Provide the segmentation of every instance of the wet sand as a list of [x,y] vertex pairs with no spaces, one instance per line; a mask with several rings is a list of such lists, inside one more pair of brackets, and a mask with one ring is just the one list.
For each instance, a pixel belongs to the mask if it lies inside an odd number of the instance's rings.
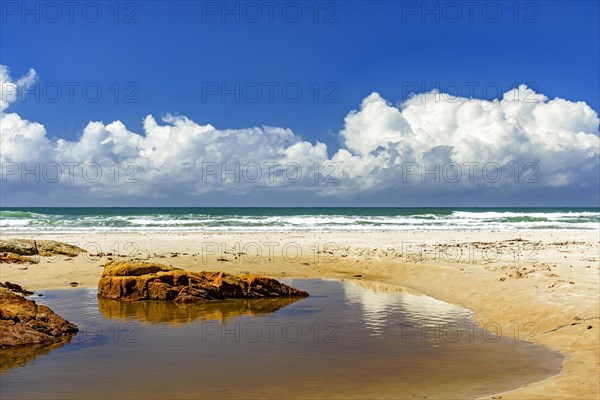
[[[595,399],[599,398],[600,320],[600,252],[598,231],[544,231],[507,232],[296,232],[95,234],[23,235],[17,237],[52,239],[78,245],[87,249],[90,254],[73,258],[63,257],[44,259],[33,265],[0,264],[1,280],[20,284],[30,290],[69,288],[71,282],[78,282],[80,287],[95,287],[102,272],[102,265],[110,259],[135,258],[154,261],[195,270],[222,270],[233,273],[249,272],[279,278],[286,277],[359,279],[366,282],[400,285],[475,311],[475,319],[481,326],[495,329],[504,336],[541,344],[566,356],[561,373],[542,381],[526,385],[516,390],[488,397],[507,399]],[[105,253],[98,257],[91,255]]]

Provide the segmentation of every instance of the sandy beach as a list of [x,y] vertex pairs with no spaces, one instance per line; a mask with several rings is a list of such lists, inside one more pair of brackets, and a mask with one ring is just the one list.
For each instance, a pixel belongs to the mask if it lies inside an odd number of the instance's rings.
[[30,290],[70,288],[73,281],[81,287],[95,287],[107,261],[114,259],[131,259],[148,260],[199,271],[221,270],[232,273],[249,272],[276,278],[324,278],[355,279],[403,286],[472,310],[476,321],[482,326],[495,327],[502,335],[540,344],[566,356],[561,374],[514,390],[489,397],[496,399],[598,399],[600,387],[597,378],[600,372],[600,299],[599,233],[595,231],[569,230],[492,232],[475,231],[365,232],[293,232],[119,233],[15,235],[9,237],[58,240],[85,248],[89,253],[74,257],[42,257],[36,265],[0,264],[1,280],[19,284]]

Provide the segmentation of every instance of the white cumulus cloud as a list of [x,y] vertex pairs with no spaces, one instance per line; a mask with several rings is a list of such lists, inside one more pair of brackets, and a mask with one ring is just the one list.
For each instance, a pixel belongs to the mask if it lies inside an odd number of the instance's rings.
[[11,78],[9,68],[6,66],[0,64],[0,112],[4,111],[10,104],[16,100],[19,92],[27,89],[37,81],[37,74],[34,69],[30,69],[27,74],[15,81]]
[[[177,199],[216,192],[242,196],[249,193],[267,193],[273,189],[288,191],[291,197],[300,192],[318,196],[341,197],[387,190],[425,190],[440,193],[486,187],[525,187],[524,180],[530,179],[528,188],[585,187],[598,186],[599,124],[598,114],[584,102],[574,102],[558,98],[550,99],[523,85],[509,91],[494,101],[454,97],[434,91],[416,95],[399,105],[394,105],[377,93],[370,94],[361,103],[359,109],[349,112],[339,133],[341,147],[329,158],[326,144],[308,142],[288,129],[276,127],[258,127],[243,129],[219,129],[209,124],[199,124],[183,116],[168,115],[158,121],[150,114],[144,119],[143,133],[132,132],[118,119],[111,123],[89,122],[77,140],[50,139],[43,125],[5,111],[17,96],[16,89],[33,84],[38,77],[33,69],[20,79],[12,80],[7,67],[0,66],[2,93],[0,125],[3,196],[7,200],[23,180],[20,170],[39,162],[42,170],[48,163],[62,168],[63,179],[53,185],[39,185],[39,191],[72,193],[109,197],[117,195]],[[99,179],[66,179],[67,166],[71,165],[76,171],[91,163],[103,171]],[[482,178],[483,169],[493,165],[486,180]],[[499,168],[503,179],[495,179]]]

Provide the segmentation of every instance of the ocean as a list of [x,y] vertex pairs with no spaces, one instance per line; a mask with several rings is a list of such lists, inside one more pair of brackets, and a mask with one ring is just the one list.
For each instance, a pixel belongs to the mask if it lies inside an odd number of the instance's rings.
[[600,229],[600,208],[344,208],[215,208],[187,207],[133,208],[119,207],[115,208],[0,208],[0,232],[4,234],[17,233],[70,233],[100,231],[134,232],[157,231],[197,232],[202,231],[287,231],[302,230],[317,231],[341,230],[354,231],[377,230],[498,230],[543,229]]

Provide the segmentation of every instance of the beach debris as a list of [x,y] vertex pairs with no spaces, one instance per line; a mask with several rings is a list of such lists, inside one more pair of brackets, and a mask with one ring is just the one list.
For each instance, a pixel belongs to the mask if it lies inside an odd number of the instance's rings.
[[79,285],[79,283],[77,282],[70,282],[69,284],[70,286],[75,287]]
[[222,272],[195,272],[161,264],[136,261],[114,261],[106,264],[104,272],[98,284],[98,297],[104,299],[111,299],[128,301],[149,300],[164,300],[184,303],[235,298],[304,297],[308,296],[307,292],[299,290],[273,279],[247,274],[237,276]]
[[224,258],[217,258],[217,261],[220,262],[227,262],[230,261]]
[[21,295],[14,293],[6,287],[0,287],[0,348],[40,344],[47,344],[59,341],[64,338],[71,338],[78,330],[77,326],[59,316],[46,306],[36,304],[34,300],[29,300]]

